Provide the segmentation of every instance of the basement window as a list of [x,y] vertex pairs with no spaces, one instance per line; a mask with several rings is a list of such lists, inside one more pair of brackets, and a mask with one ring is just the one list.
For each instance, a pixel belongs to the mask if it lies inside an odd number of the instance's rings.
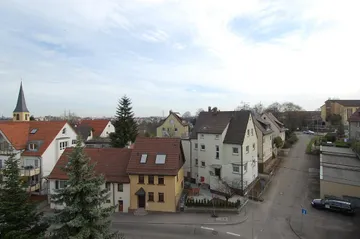
[[155,164],[165,164],[166,156],[165,154],[157,154]]

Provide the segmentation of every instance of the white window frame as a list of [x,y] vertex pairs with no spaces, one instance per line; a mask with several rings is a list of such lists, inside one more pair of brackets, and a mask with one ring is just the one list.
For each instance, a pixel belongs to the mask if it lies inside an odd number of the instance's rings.
[[246,173],[247,171],[247,165],[248,167],[247,163],[247,161],[243,166],[243,172]]
[[206,167],[206,165],[205,161],[201,161],[201,167]]
[[[238,165],[233,164],[232,167],[232,172],[236,174],[239,174],[240,172],[240,166]],[[236,169],[238,170],[235,170]]]
[[66,134],[66,128],[63,128],[62,130],[62,134]]
[[198,149],[198,143],[194,143],[194,149]]
[[219,150],[219,145],[215,145],[215,159],[219,159],[220,157],[220,152],[219,154],[220,148]]
[[246,153],[249,153],[249,146],[246,146]]
[[28,149],[32,151],[38,150],[37,149],[37,144],[35,143],[31,143],[28,145]]
[[203,144],[201,144],[200,150],[203,151],[207,150],[206,149],[205,145]]
[[204,139],[204,134],[200,134],[200,138],[203,139]]
[[251,129],[251,136],[253,136],[253,129]]
[[254,151],[256,147],[255,143],[253,143],[253,151]]
[[[239,153],[239,148],[237,147],[232,147],[232,154],[234,155],[238,155]],[[236,149],[237,152],[235,152]]]
[[215,140],[217,140],[221,137],[219,135],[215,135]]
[[195,166],[198,166],[198,159],[195,159]]

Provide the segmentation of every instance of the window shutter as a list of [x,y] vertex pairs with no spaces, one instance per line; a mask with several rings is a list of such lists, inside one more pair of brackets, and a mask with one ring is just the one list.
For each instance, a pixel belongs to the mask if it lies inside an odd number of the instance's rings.
[[59,189],[59,181],[57,179],[55,182],[55,188],[58,189]]

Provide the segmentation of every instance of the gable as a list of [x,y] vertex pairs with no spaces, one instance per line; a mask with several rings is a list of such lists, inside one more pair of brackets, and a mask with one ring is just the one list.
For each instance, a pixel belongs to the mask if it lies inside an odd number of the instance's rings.
[[[223,143],[228,144],[233,144],[242,145],[248,128],[249,123],[251,120],[251,126],[252,124],[254,127],[253,121],[252,115],[251,115],[250,111],[237,111],[233,117],[231,118],[229,126],[224,140]],[[255,127],[252,128],[254,128],[255,131]]]
[[182,122],[182,119],[178,116],[174,114],[176,113],[170,113],[168,116],[162,123],[158,128],[162,128],[163,127],[167,128],[169,126],[176,126],[177,128],[181,127],[185,127],[184,126]]

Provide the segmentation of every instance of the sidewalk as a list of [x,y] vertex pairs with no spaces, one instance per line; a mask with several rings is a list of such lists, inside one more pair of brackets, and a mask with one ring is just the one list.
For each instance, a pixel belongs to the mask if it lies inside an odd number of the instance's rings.
[[124,213],[115,213],[113,216],[113,223],[131,223],[154,224],[166,224],[189,225],[235,225],[240,224],[246,221],[248,217],[245,211],[241,211],[240,213],[235,215],[233,214],[219,213],[217,218],[213,218],[209,213],[187,213],[183,212],[179,213],[150,213],[146,215],[142,216],[136,216],[131,213],[126,214]]

